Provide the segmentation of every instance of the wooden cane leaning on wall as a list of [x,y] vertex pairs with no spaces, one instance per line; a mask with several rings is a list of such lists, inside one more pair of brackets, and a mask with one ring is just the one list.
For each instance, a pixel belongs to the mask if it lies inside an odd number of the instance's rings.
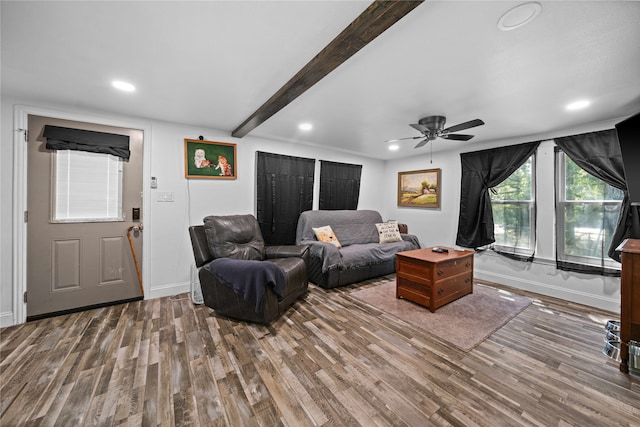
[[129,241],[131,250],[133,257],[136,269],[142,296],[144,300],[144,289],[143,289],[141,273],[137,259],[135,250],[131,235],[131,231],[133,230],[142,232],[143,228],[142,225],[133,225],[128,228],[127,232],[127,236]]

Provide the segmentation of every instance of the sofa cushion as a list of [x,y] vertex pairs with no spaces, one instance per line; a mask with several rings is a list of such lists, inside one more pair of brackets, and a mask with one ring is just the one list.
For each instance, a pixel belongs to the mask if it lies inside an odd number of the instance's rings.
[[325,226],[312,228],[313,231],[318,241],[326,243],[330,243],[339,248],[343,247],[342,246],[339,241],[330,225]]
[[369,265],[386,262],[394,259],[397,252],[416,249],[415,245],[411,241],[400,240],[402,241],[382,244],[378,243],[356,244],[343,247],[340,252],[343,265],[342,268],[347,269],[356,268]]
[[330,225],[343,247],[358,243],[368,243],[379,242],[377,230],[374,224],[383,222],[381,216],[378,211],[368,210],[314,210],[301,213],[298,223],[296,235],[296,244],[301,244],[316,240],[312,228]]
[[354,244],[377,243],[379,242],[378,233],[374,223],[364,223],[362,224],[337,224],[333,225],[334,232],[343,246],[348,246]]
[[204,218],[204,226],[209,249],[214,258],[231,258],[249,260],[263,260],[265,256],[265,245],[263,237],[257,221],[253,215],[233,215],[229,216],[208,216]]

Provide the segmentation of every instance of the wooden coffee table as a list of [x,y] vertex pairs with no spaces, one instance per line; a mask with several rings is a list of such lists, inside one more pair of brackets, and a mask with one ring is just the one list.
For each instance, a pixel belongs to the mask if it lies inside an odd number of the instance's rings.
[[448,249],[448,253],[438,253],[432,251],[433,247],[396,253],[396,297],[407,299],[429,308],[432,313],[438,308],[463,296],[473,292],[473,260],[474,250],[456,250],[452,248],[439,246]]

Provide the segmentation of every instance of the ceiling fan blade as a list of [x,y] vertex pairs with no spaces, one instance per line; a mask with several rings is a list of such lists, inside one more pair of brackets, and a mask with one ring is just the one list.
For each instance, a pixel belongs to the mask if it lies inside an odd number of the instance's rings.
[[426,138],[424,139],[417,144],[414,148],[419,148],[423,146],[428,142],[429,142],[429,138]]
[[474,135],[458,134],[445,134],[440,136],[442,137],[440,138],[446,139],[463,141],[467,141],[474,137]]
[[410,126],[419,131],[423,133],[427,133],[430,132],[429,128],[428,128],[421,124],[410,124]]
[[442,133],[449,133],[467,129],[483,125],[485,124],[482,120],[478,119],[474,119],[476,120],[473,120],[456,125],[450,127],[442,130]]
[[415,139],[424,138],[424,136],[418,136],[414,137],[410,137],[397,139],[393,139],[385,141],[385,143],[395,142],[405,140],[411,139]]

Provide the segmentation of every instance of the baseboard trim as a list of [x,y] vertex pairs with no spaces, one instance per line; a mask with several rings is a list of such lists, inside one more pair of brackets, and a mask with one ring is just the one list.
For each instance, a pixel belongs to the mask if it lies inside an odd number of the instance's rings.
[[13,312],[2,312],[4,313],[0,313],[0,327],[2,328],[12,326],[14,325],[14,319]]
[[609,311],[616,313],[620,313],[620,300],[591,294],[572,289],[568,289],[544,283],[496,273],[494,272],[483,271],[476,268],[474,272],[474,276],[479,279],[502,284],[520,289],[585,305]]
[[180,283],[169,284],[153,288],[149,290],[145,298],[146,299],[150,299],[177,295],[183,293],[190,293],[191,287],[190,282],[184,282]]

